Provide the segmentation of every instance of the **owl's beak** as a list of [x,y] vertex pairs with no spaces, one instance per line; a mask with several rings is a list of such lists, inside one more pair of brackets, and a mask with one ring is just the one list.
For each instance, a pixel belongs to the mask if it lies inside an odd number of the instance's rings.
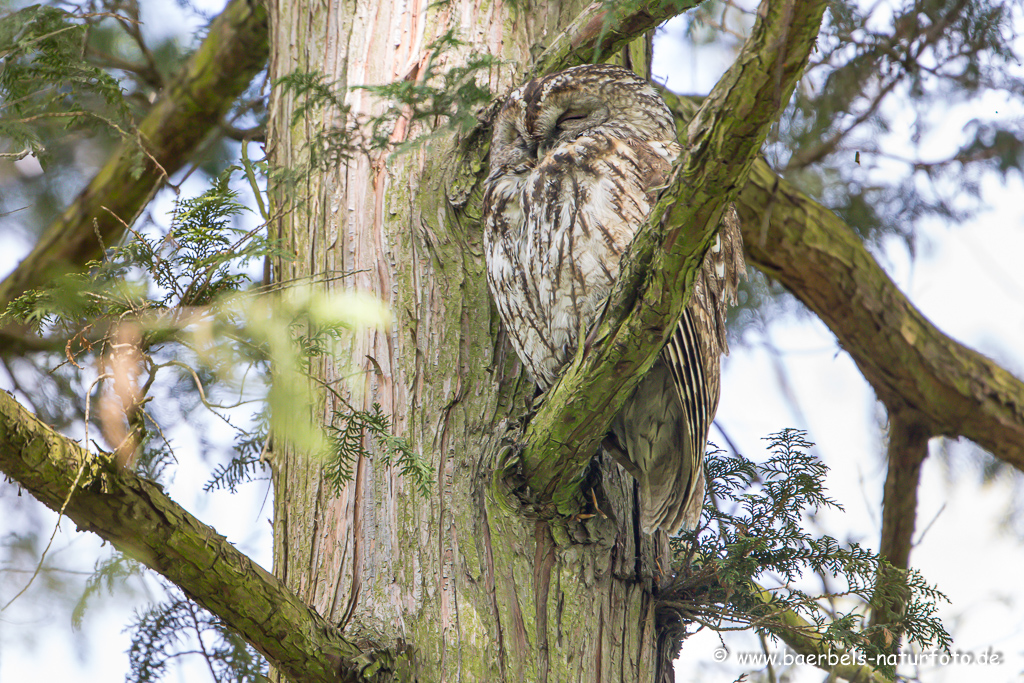
[[535,156],[538,161],[544,158],[551,148],[550,141],[542,140],[537,142],[534,146],[536,152]]

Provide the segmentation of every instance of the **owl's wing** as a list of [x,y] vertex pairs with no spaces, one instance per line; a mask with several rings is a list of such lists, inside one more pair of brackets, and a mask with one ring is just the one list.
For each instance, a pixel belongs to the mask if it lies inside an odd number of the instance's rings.
[[662,352],[672,376],[676,392],[681,402],[685,429],[680,456],[684,461],[680,469],[690,473],[685,494],[681,496],[681,522],[688,528],[695,526],[703,503],[704,484],[703,469],[704,452],[710,426],[717,408],[718,392],[719,357],[717,349],[709,349],[707,335],[701,333],[691,307],[688,306],[675,330]]
[[745,271],[738,213],[733,205],[726,208],[716,240],[706,254],[690,300],[679,323],[662,352],[673,377],[675,388],[682,404],[686,431],[682,457],[687,461],[682,467],[692,472],[682,507],[682,520],[687,528],[695,526],[699,518],[704,495],[703,461],[708,434],[718,406],[720,390],[720,355],[728,352],[725,323],[728,304],[734,303],[740,275]]
[[728,354],[725,323],[728,306],[736,303],[736,296],[741,275],[746,274],[739,214],[734,205],[730,204],[724,211],[716,241],[708,251],[702,266],[705,299],[694,302],[701,306],[702,313],[707,316],[716,337],[719,353]]

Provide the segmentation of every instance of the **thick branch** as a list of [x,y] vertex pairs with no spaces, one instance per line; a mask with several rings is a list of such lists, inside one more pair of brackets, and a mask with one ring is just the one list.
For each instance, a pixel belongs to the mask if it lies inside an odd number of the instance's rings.
[[[841,650],[823,651],[820,634],[817,627],[806,620],[794,611],[788,610],[779,614],[779,618],[788,628],[774,631],[792,650],[807,657],[814,657],[815,665],[841,679],[857,683],[891,683],[891,679],[866,664],[857,664],[853,653]],[[772,598],[770,591],[760,587],[760,596],[766,602],[770,602]],[[830,662],[831,658],[838,663],[833,666]]]
[[[931,435],[965,436],[1008,463],[1024,470],[1024,383],[991,360],[944,335],[914,307],[845,223],[831,212],[776,175],[762,158],[757,161],[735,203],[741,216],[747,262],[780,281],[827,324],[890,411],[916,409]],[[663,96],[682,121],[689,121],[698,107],[691,101],[663,91]]]
[[522,461],[530,488],[553,500],[562,512],[568,512],[579,485],[578,478],[618,410],[650,367],[681,314],[693,285],[695,274],[718,226],[723,207],[746,178],[771,125],[801,75],[817,35],[825,4],[822,0],[764,1],[760,8],[758,20],[741,54],[707,99],[687,131],[684,154],[662,199],[622,260],[620,275],[602,323],[548,395],[527,429],[527,447]]
[[[808,621],[793,609],[781,610],[774,606],[770,615],[749,625],[763,627],[771,625],[771,633],[781,639],[795,652],[804,656],[808,663],[839,678],[857,683],[892,683],[892,680],[860,659],[858,653],[823,644],[822,628]],[[663,591],[658,598],[660,617],[670,621],[688,621],[689,605],[685,602],[676,602],[675,598],[691,590],[680,585],[668,585],[663,587]],[[773,592],[755,583],[753,587],[757,597],[766,604],[771,605],[773,600]],[[715,590],[725,590],[724,586],[716,582]]]
[[527,78],[533,78],[576,65],[603,61],[633,40],[654,29],[667,20],[699,5],[703,0],[652,0],[624,11],[613,3],[598,0],[587,7],[558,35],[539,57]]
[[190,597],[238,631],[292,680],[331,682],[364,680],[357,672],[368,666],[380,666],[388,661],[387,653],[368,655],[329,624],[274,577],[166,496],[158,485],[119,468],[109,460],[91,456],[73,442],[49,429],[5,392],[0,392],[0,470],[53,510],[61,510],[83,530],[91,531],[180,586]]
[[116,242],[124,232],[124,224],[133,222],[168,176],[182,167],[264,65],[268,56],[268,33],[266,9],[260,0],[233,0],[211,26],[205,40],[166,89],[139,126],[138,133],[145,152],[141,172],[129,145],[122,144],[88,186],[42,236],[28,257],[0,285],[0,309],[25,291],[45,282],[55,269],[80,267],[101,253],[102,246],[97,233],[106,245]]
[[780,281],[827,324],[890,411],[914,409],[927,424],[929,435],[965,436],[1008,463],[1024,470],[1024,383],[991,360],[945,336],[919,312],[880,267],[857,236],[835,215],[775,175],[763,160],[756,165],[737,202],[741,218],[748,262]]

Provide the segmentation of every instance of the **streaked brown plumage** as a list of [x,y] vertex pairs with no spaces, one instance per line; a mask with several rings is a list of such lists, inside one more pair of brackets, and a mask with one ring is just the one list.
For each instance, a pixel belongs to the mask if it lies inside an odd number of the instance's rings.
[[[649,212],[680,150],[671,113],[649,84],[625,69],[608,65],[585,65],[534,80],[512,93],[496,119],[484,199],[485,241],[489,285],[513,346],[541,389],[549,387],[574,353],[580,337],[595,322],[617,276],[619,259]],[[659,527],[670,533],[697,523],[704,495],[703,456],[707,435],[719,399],[719,356],[726,351],[725,314],[744,268],[737,214],[729,206],[716,242],[707,254],[682,320],[659,358],[615,420],[612,429],[622,453],[613,453],[640,482],[642,525],[649,534]]]

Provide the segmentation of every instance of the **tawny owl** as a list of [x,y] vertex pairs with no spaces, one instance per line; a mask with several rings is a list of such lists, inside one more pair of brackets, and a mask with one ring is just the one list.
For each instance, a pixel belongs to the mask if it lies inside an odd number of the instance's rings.
[[[621,67],[586,64],[531,81],[512,93],[496,118],[484,196],[485,246],[489,286],[515,350],[541,388],[549,387],[575,352],[581,331],[585,333],[596,320],[618,274],[619,259],[648,214],[679,153],[673,117],[664,102],[647,82]],[[697,524],[704,496],[703,455],[709,428],[718,404],[720,354],[726,350],[725,319],[727,303],[734,298],[740,272],[744,269],[738,218],[730,206],[713,247],[708,252],[683,317],[656,363],[616,418],[611,429],[618,444],[611,451],[639,481],[642,526],[648,534],[659,528],[669,533]]]

